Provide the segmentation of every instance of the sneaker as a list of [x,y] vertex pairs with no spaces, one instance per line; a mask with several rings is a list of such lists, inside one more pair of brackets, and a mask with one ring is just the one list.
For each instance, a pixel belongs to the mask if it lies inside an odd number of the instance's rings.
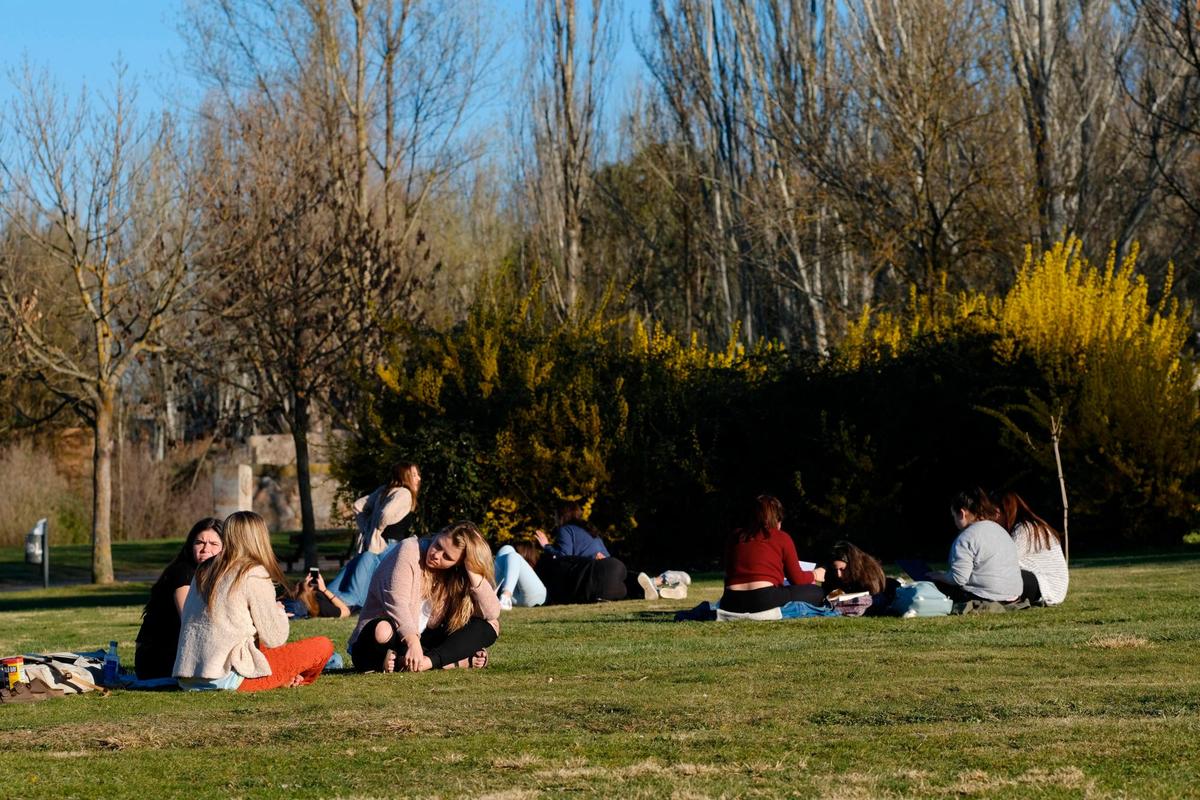
[[509,611],[513,609],[513,605],[512,596],[509,594],[504,594],[499,598],[500,610]]
[[659,589],[659,594],[662,598],[671,599],[684,599],[687,597],[688,587],[683,582],[679,583],[666,585]]
[[667,570],[658,577],[662,584],[666,585],[681,584],[685,586],[689,586],[691,582],[690,574],[677,570]]
[[644,592],[644,599],[649,600],[658,599],[659,593],[654,584],[653,580],[645,572],[640,572],[637,577],[638,584],[641,586]]

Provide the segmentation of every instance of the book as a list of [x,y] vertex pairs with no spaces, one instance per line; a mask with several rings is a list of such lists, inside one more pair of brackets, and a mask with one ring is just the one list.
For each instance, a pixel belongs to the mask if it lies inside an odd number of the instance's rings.
[[839,590],[835,590],[826,597],[828,603],[833,604],[848,602],[865,597],[871,597],[870,593],[865,591],[848,593]]

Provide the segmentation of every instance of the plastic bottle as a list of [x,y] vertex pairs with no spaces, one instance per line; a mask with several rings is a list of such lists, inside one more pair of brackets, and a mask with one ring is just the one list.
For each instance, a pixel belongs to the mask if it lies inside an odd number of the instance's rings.
[[102,683],[108,686],[116,685],[119,674],[119,664],[118,647],[117,642],[114,640],[110,642],[104,657],[103,664]]

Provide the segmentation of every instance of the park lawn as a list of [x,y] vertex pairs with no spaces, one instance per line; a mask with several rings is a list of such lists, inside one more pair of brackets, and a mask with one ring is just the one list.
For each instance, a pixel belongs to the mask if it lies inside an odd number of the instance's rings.
[[[719,595],[717,580],[698,582],[687,601],[638,602],[507,611],[489,669],[414,675],[326,675],[314,686],[254,695],[121,692],[0,708],[0,783],[9,797],[300,797],[778,797],[1200,797],[1200,558],[1178,554],[1161,559],[1078,561],[1066,606],[1001,615],[920,619],[820,619],[767,623],[672,623],[672,611]],[[0,594],[0,652],[98,647],[115,637],[130,662],[145,583]],[[351,619],[295,622],[292,636],[329,635],[343,653]]]
[[[150,579],[160,573],[162,569],[178,552],[184,540],[182,536],[177,538],[123,541],[112,543],[112,555],[114,572],[118,580],[133,580]],[[51,533],[50,585],[65,583],[82,583],[91,580],[91,544],[57,544]],[[18,587],[41,585],[43,567],[24,563],[24,547],[0,547],[0,592]],[[347,548],[351,534],[346,531],[343,537],[322,542],[319,547],[319,554],[323,560],[343,554]],[[299,531],[282,531],[271,534],[272,546],[278,556],[285,556],[295,551],[288,538]]]

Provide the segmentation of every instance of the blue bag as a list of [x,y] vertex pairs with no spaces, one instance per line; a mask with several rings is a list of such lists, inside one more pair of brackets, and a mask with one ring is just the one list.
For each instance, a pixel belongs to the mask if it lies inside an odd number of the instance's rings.
[[939,591],[933,583],[926,581],[919,581],[898,588],[890,608],[891,613],[904,617],[924,617],[949,615],[953,605],[949,597]]

